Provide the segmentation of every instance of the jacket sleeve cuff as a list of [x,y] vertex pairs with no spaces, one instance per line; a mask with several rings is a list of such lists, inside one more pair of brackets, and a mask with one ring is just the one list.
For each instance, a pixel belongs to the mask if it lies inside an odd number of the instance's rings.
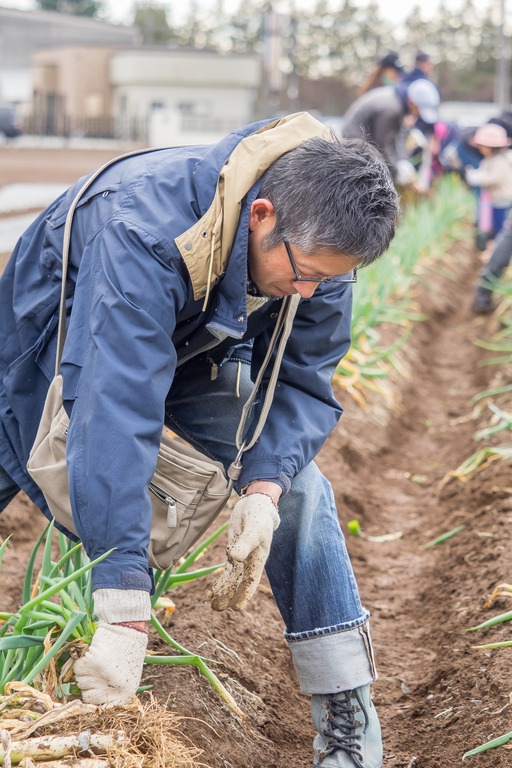
[[92,568],[92,592],[102,589],[135,590],[148,592],[152,594],[154,590],[154,583],[151,572],[148,566],[147,558],[114,551],[105,559]]
[[280,459],[268,458],[256,459],[249,462],[247,467],[243,466],[241,474],[235,486],[238,493],[250,483],[259,480],[264,480],[273,482],[280,486],[284,495],[290,490],[291,484],[291,479],[282,471],[282,462]]

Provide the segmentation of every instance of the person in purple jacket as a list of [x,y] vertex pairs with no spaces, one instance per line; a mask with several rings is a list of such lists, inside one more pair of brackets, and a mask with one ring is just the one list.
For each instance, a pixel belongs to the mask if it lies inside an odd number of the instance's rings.
[[[67,333],[61,364],[64,405],[71,419],[67,437],[67,465],[74,526],[90,558],[115,550],[92,570],[93,604],[99,623],[88,651],[74,666],[84,701],[94,704],[125,704],[141,683],[154,574],[148,565],[151,506],[149,489],[164,424],[204,453],[228,466],[236,455],[235,434],[241,410],[268,345],[282,298],[297,293],[301,299],[284,354],[271,408],[259,440],[245,455],[228,537],[228,566],[210,590],[214,610],[243,610],[258,584],[264,565],[285,624],[285,634],[302,690],[310,695],[315,726],[314,765],[324,768],[380,768],[383,759],[379,721],[371,700],[370,684],[376,677],[367,610],[362,605],[339,523],[332,488],[313,460],[343,412],[330,386],[335,368],[350,346],[351,296],[357,268],[371,263],[386,250],[395,232],[399,204],[390,174],[379,153],[362,141],[341,141],[306,112],[244,127],[214,145],[156,149],[118,160],[95,179],[75,210],[66,285]],[[49,516],[44,496],[27,473],[26,465],[54,368],[61,278],[64,221],[83,180],[52,203],[22,235],[0,280],[0,510],[22,489]]]

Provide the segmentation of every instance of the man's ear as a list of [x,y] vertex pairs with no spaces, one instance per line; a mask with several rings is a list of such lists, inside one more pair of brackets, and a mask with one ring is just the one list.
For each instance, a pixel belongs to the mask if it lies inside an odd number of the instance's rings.
[[260,224],[270,218],[275,218],[275,209],[271,201],[266,198],[257,198],[251,205],[249,223],[249,230],[252,231]]

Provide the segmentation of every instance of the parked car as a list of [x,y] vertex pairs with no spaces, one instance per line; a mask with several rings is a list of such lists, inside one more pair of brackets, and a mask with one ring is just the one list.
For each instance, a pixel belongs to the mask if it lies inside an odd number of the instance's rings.
[[0,105],[0,143],[7,138],[15,138],[21,134],[21,128],[16,118],[14,109],[8,105]]

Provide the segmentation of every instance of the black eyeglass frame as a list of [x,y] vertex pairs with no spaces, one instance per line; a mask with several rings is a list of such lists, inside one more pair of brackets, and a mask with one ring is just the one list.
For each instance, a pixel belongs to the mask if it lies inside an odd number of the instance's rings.
[[294,275],[294,282],[303,282],[323,284],[332,284],[355,283],[357,282],[357,267],[355,267],[349,275],[336,275],[331,277],[319,278],[321,277],[313,278],[305,277],[301,276],[295,263],[289,242],[284,238],[282,241],[285,247]]

